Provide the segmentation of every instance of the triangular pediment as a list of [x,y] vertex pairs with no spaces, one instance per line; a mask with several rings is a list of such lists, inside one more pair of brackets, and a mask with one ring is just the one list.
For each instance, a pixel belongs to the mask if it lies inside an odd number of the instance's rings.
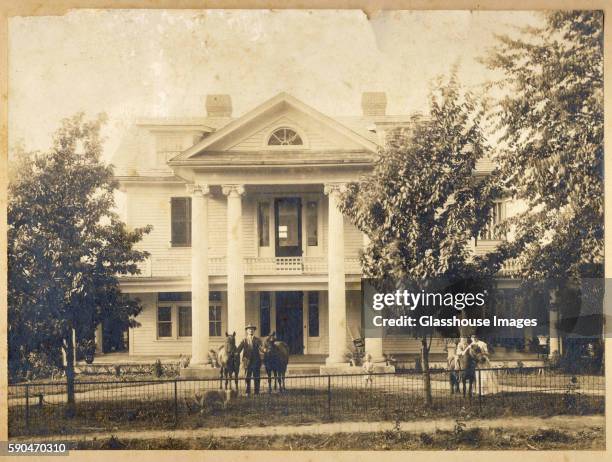
[[[206,157],[206,153],[235,153],[274,150],[317,151],[351,151],[376,152],[377,144],[373,141],[356,132],[334,119],[325,115],[288,94],[281,93],[212,134],[172,160],[193,160]],[[274,131],[283,127],[291,129],[298,133],[302,141],[301,145],[279,147],[269,145],[268,140]]]

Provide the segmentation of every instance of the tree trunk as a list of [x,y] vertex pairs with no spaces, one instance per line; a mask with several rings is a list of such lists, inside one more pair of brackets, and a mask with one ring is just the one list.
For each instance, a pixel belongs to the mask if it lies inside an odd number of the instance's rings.
[[421,339],[422,346],[421,350],[421,354],[423,374],[423,380],[424,388],[426,403],[428,406],[432,406],[432,398],[431,381],[429,365],[429,348],[427,344],[427,338],[425,337]]
[[76,411],[74,383],[75,376],[74,361],[74,357],[75,353],[72,335],[70,335],[65,342],[66,363],[65,367],[66,379],[67,402],[66,413],[66,417],[74,417]]

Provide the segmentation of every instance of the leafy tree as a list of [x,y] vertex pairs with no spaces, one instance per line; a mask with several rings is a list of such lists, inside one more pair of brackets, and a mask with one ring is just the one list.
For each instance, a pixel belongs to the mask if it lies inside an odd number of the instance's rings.
[[115,184],[112,167],[101,162],[102,144],[99,133],[104,118],[86,122],[82,113],[64,120],[54,137],[53,145],[48,153],[21,154],[11,172],[8,207],[9,312],[9,360],[12,370],[18,369],[32,351],[47,354],[63,349],[66,357],[66,372],[69,413],[74,411],[73,329],[79,338],[89,338],[98,323],[112,315],[131,325],[136,325],[133,317],[141,311],[139,303],[121,294],[117,275],[138,274],[137,264],[148,255],[133,248],[150,228],[128,230],[113,210]]
[[[498,266],[488,264],[488,260],[474,258],[470,249],[472,241],[488,223],[493,200],[500,192],[492,179],[475,176],[476,162],[486,154],[486,147],[480,124],[483,113],[470,93],[462,91],[453,75],[447,83],[440,81],[430,95],[430,113],[428,118],[413,118],[411,131],[397,131],[389,136],[370,175],[358,182],[349,184],[340,208],[359,229],[370,238],[361,258],[364,276],[373,279],[387,291],[386,284],[414,284],[413,290],[436,290],[437,281],[444,280],[449,284],[462,284],[470,280],[485,280],[497,272]],[[422,362],[427,402],[431,404],[431,389],[429,371],[429,351],[431,344],[431,332],[421,332]]]
[[[556,293],[552,307],[562,313],[561,331],[579,333],[587,338],[566,339],[565,354],[573,354],[581,348],[581,343],[592,343],[602,330],[603,286],[589,283],[579,288],[580,278],[603,278],[603,217],[604,209],[603,152],[603,13],[599,11],[557,11],[544,14],[542,26],[523,29],[518,37],[500,36],[499,43],[484,61],[493,69],[504,74],[499,83],[503,95],[493,115],[502,138],[498,155],[499,175],[510,194],[525,204],[524,211],[509,220],[506,226],[511,229],[515,238],[499,248],[505,257],[515,258],[520,265],[524,290]],[[562,301],[568,299],[567,290],[582,293],[580,301],[564,308]],[[585,300],[600,299],[594,304]]]
[[602,11],[558,11],[545,14],[543,26],[523,29],[519,39],[500,35],[498,44],[484,61],[493,69],[503,72],[504,78],[499,82],[504,94],[494,112],[501,135],[500,149],[496,159],[500,167],[500,175],[508,192],[525,203],[525,210],[510,221],[514,238],[501,249],[520,261],[523,277],[572,279],[602,275],[603,247],[603,17]]

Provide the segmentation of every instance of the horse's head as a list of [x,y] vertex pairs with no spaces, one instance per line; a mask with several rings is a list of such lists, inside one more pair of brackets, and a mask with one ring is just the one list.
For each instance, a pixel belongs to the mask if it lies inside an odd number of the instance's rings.
[[266,337],[263,343],[263,350],[264,354],[268,353],[270,351],[274,348],[276,339],[275,332],[272,332],[271,334]]
[[226,351],[228,355],[233,355],[237,349],[235,337],[236,337],[236,332],[232,333],[231,335],[226,332],[226,334],[224,344],[225,351]]

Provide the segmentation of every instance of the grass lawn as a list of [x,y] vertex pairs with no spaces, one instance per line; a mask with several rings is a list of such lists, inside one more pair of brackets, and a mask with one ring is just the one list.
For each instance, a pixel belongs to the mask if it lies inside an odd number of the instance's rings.
[[576,430],[564,430],[544,429],[532,430],[484,429],[475,427],[466,429],[457,428],[453,431],[438,431],[430,433],[410,433],[392,430],[383,432],[361,433],[339,433],[327,435],[284,435],[229,438],[205,437],[201,438],[140,440],[120,439],[113,437],[104,440],[86,441],[71,443],[71,449],[119,449],[140,450],[149,449],[172,450],[198,449],[215,450],[386,450],[551,450],[605,450],[605,435],[603,427],[592,427]]
[[[208,409],[202,412],[183,399],[179,399],[176,416],[174,399],[149,399],[145,396],[121,401],[92,401],[77,402],[76,417],[70,418],[64,417],[64,406],[60,404],[45,404],[41,407],[31,405],[29,417],[31,435],[76,434],[99,431],[177,428],[226,427],[250,426],[255,422],[264,425],[294,424],[333,421],[423,420],[442,417],[482,418],[510,416],[548,416],[564,414],[576,415],[599,414],[604,413],[604,397],[575,394],[529,392],[525,393],[506,393],[483,396],[481,401],[475,398],[471,401],[458,395],[435,398],[432,407],[427,407],[423,399],[418,393],[373,391],[366,389],[345,389],[333,390],[330,401],[325,389],[290,389],[285,393],[262,394],[254,397],[240,396],[229,403],[226,408]],[[9,410],[9,436],[27,435],[24,406],[11,406]]]

